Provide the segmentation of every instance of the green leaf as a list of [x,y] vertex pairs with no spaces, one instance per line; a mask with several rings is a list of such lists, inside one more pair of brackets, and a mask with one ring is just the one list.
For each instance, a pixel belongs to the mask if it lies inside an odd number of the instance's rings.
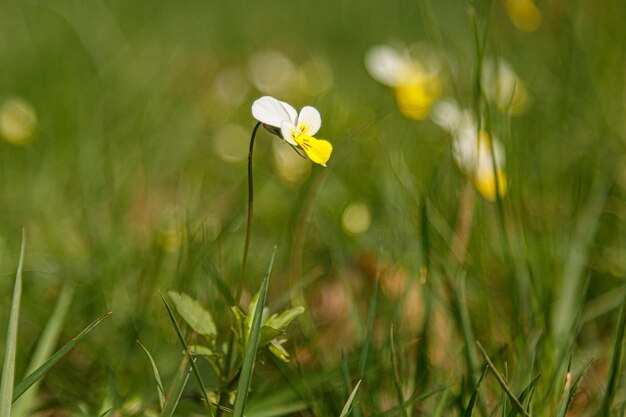
[[178,312],[188,325],[197,333],[207,337],[210,341],[216,339],[217,331],[216,326],[212,316],[200,303],[186,294],[176,292],[171,290],[167,293],[172,300]]
[[137,340],[137,342],[147,355],[150,362],[153,370],[153,374],[157,388],[159,403],[160,410],[163,410],[165,399],[164,389],[163,387],[158,368],[152,356],[145,346],[141,342]]
[[266,347],[273,340],[279,336],[283,334],[283,332],[272,327],[267,326],[263,324],[260,330],[260,335],[258,345],[258,349]]
[[276,340],[272,340],[268,346],[269,351],[276,357],[280,360],[286,363],[290,362],[290,356],[288,352],[283,348],[282,341]]
[[285,311],[277,315],[277,314],[272,315],[269,319],[264,322],[264,325],[271,327],[277,330],[282,331],[286,329],[291,322],[305,311],[304,307],[298,305],[298,307],[291,309]]
[[263,309],[269,284],[269,280],[276,251],[275,247],[268,264],[267,271],[262,283],[257,299],[252,317],[250,337],[247,344],[240,376],[238,383],[233,415],[233,417],[243,417],[245,407],[255,362],[262,321]]
[[15,364],[17,345],[17,339],[19,316],[19,311],[22,287],[22,276],[26,242],[26,233],[23,229],[20,254],[18,264],[16,275],[8,325],[3,364],[2,377],[0,381],[0,416],[6,417],[10,417],[11,413],[15,374]]
[[108,312],[93,322],[67,343],[53,355],[42,365],[26,377],[15,389],[13,396],[13,401],[15,401],[31,386],[39,379],[42,377],[82,339],[96,327],[106,318],[110,316],[113,312]]
[[340,417],[345,417],[348,415],[351,405],[360,386],[361,382],[361,380],[359,380],[355,387],[352,391],[347,401],[344,406],[340,415]]
[[212,349],[206,346],[202,345],[189,345],[189,350],[191,355],[196,356],[200,356],[219,357],[219,355],[215,353]]

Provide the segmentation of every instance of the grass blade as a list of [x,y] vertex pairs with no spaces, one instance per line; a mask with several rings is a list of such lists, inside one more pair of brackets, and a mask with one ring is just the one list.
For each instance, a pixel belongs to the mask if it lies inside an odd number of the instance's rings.
[[[394,328],[392,323],[390,331],[390,351],[392,364],[393,376],[394,383],[399,404],[403,404],[405,403],[399,371],[398,356],[395,347],[395,343]],[[401,411],[403,417],[408,417],[408,413],[405,407],[402,407]]]
[[12,403],[15,374],[15,364],[20,303],[22,287],[22,276],[26,242],[26,233],[23,229],[21,248],[16,275],[9,319],[7,330],[7,334],[3,364],[2,377],[0,381],[0,416],[6,417],[10,417]]
[[493,373],[503,389],[505,391],[512,403],[519,413],[526,417],[530,417],[528,413],[508,385],[505,380],[496,368],[490,359],[487,353],[480,343],[478,341],[477,344],[481,351],[489,367]]
[[489,368],[490,367],[486,366],[485,367],[478,381],[474,391],[466,408],[464,413],[464,417],[471,417],[472,415],[475,404],[478,397],[480,386]]
[[180,343],[184,350],[186,355],[190,357],[190,362],[194,375],[201,390],[207,408],[212,411],[206,390],[203,382],[199,372],[195,364],[195,359],[192,358],[190,350],[183,336],[179,326],[176,320],[170,307],[167,302],[163,296],[161,296],[167,310],[170,319],[177,334]]
[[583,378],[592,365],[592,361],[589,361],[584,368],[580,373],[576,380],[571,386],[567,395],[566,400],[562,403],[561,407],[557,413],[555,417],[566,417],[569,408],[571,404],[581,382]]
[[53,355],[42,365],[26,377],[15,389],[13,396],[13,401],[15,401],[29,388],[38,380],[42,377],[64,356],[83,338],[97,326],[106,318],[110,316],[113,312],[108,312],[93,322],[67,343]]
[[[65,284],[60,294],[53,311],[40,337],[28,367],[26,371],[26,375],[30,374],[43,364],[47,358],[51,355],[59,340],[62,327],[72,302],[74,291],[74,286],[70,284]],[[17,401],[13,404],[13,413],[14,417],[21,417],[29,415],[36,405],[37,388],[41,381],[39,380]]]
[[250,333],[247,344],[240,376],[238,383],[233,415],[235,417],[243,417],[244,408],[246,403],[254,366],[262,321],[263,310],[265,303],[269,282],[271,272],[276,251],[275,246],[268,264],[267,271],[260,288],[259,296],[254,313]]
[[609,378],[607,386],[606,393],[604,397],[599,415],[604,417],[608,417],[610,414],[610,410],[616,392],[620,374],[623,342],[626,325],[626,298],[622,305],[619,323],[618,325],[611,363]]
[[188,353],[186,353],[181,362],[176,378],[166,399],[161,416],[164,417],[172,417],[178,404],[188,380],[191,370],[189,363],[190,357]]
[[[528,404],[529,406],[531,401],[534,390],[542,375],[538,375],[538,376],[534,378],[524,390],[523,390],[518,399],[522,405],[528,396]],[[507,415],[509,417],[515,417],[518,413],[517,408],[513,408]]]
[[348,415],[351,405],[360,386],[361,382],[361,380],[359,380],[355,387],[352,391],[346,403],[345,404],[339,417],[345,417]]
[[159,372],[155,362],[152,356],[147,349],[141,342],[137,340],[138,345],[143,349],[147,356],[151,364],[153,371],[154,377],[157,387],[159,402],[159,407],[162,412],[165,402],[165,396],[163,387]]

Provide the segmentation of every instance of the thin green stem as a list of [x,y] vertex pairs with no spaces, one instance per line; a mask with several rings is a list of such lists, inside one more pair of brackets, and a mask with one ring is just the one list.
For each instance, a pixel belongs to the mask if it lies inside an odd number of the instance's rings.
[[[239,282],[237,283],[236,294],[234,300],[234,306],[239,307],[245,276],[251,236],[253,213],[254,194],[253,181],[253,168],[252,161],[255,138],[258,130],[262,123],[258,122],[255,126],[251,135],[248,157],[248,202],[246,231]],[[232,362],[233,352],[235,345],[235,335],[233,331],[230,336],[226,353],[223,364],[222,380],[218,394],[217,404],[222,406],[223,396],[223,390],[228,388],[231,382],[230,378]],[[222,408],[219,406],[216,412],[216,417],[221,417],[223,413]]]
[[252,160],[255,138],[258,130],[262,123],[258,122],[253,130],[250,141],[248,157],[248,199],[247,220],[246,233],[241,268],[240,279],[237,288],[235,299],[235,305],[239,306],[240,299],[244,281],[250,244],[253,212],[254,195],[253,180],[253,171]]

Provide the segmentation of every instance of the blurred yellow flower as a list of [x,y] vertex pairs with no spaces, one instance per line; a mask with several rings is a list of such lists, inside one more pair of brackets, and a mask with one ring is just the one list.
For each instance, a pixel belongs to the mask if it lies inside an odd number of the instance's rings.
[[514,115],[524,112],[528,107],[530,103],[530,97],[526,85],[515,72],[509,63],[502,59],[486,59],[483,66],[482,80],[483,90],[486,98],[495,104],[502,112]]
[[419,59],[411,55],[411,51],[406,48],[402,50],[386,45],[378,45],[369,49],[365,57],[365,66],[370,75],[378,82],[393,89],[399,110],[407,117],[416,120],[421,120],[428,117],[432,105],[442,94],[443,87],[439,69],[439,63],[434,59]]
[[319,130],[321,126],[321,116],[315,107],[307,106],[303,107],[299,113],[289,104],[269,96],[265,96],[256,100],[252,106],[252,113],[255,118],[266,126],[270,132],[279,136],[294,148],[303,150],[312,161],[325,167],[331,155],[333,147],[330,142],[313,137]]
[[504,169],[505,165],[505,150],[498,138],[492,137],[485,131],[478,132],[477,126],[471,113],[465,110],[461,110],[453,100],[441,100],[433,109],[432,120],[441,127],[452,135],[452,152],[454,160],[461,170],[473,183],[475,187],[486,200],[496,201],[496,189],[502,198],[506,195],[508,184]]
[[159,229],[157,239],[158,246],[165,252],[177,252],[186,239],[186,231],[184,223],[178,219],[172,219],[165,224]]
[[33,107],[26,102],[18,98],[13,98],[5,101],[0,108],[0,135],[8,142],[17,145],[22,145],[30,142],[32,139],[38,124],[37,116]]
[[541,26],[542,20],[542,16],[540,11],[535,4],[533,0],[504,0],[504,4],[506,12],[514,26],[518,29],[525,32],[534,32]]

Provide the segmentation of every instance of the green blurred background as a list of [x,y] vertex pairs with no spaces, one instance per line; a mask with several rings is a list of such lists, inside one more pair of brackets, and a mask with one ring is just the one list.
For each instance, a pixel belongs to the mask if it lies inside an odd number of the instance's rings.
[[[20,323],[18,380],[63,284],[75,286],[74,299],[60,340],[67,340],[104,312],[114,313],[47,376],[42,390],[43,408],[97,409],[109,396],[116,406],[137,396],[146,405],[155,400],[150,364],[134,341],[138,339],[151,350],[165,376],[173,375],[181,354],[158,293],[173,288],[202,299],[227,330],[230,310],[209,279],[215,273],[236,285],[245,231],[247,146],[255,122],[249,110],[253,100],[269,93],[300,108],[310,104],[319,109],[323,119],[320,136],[333,142],[334,153],[327,169],[296,158],[277,138],[260,131],[254,157],[256,204],[246,298],[257,289],[273,245],[279,246],[269,302],[276,307],[297,289],[301,268],[310,320],[289,332],[298,336],[288,350],[300,353],[304,365],[342,386],[336,371],[341,351],[357,352],[364,329],[377,261],[386,270],[375,333],[383,341],[395,322],[411,363],[425,304],[439,305],[443,319],[432,327],[446,345],[437,349],[456,355],[462,348],[441,285],[419,279],[425,265],[439,271],[450,271],[449,246],[467,180],[452,161],[449,135],[429,120],[410,120],[397,111],[392,92],[369,77],[363,59],[370,46],[388,42],[422,43],[442,57],[443,94],[470,108],[474,103],[477,61],[472,16],[477,14],[487,56],[506,59],[529,90],[530,104],[523,114],[512,116],[495,112],[493,124],[506,148],[509,191],[499,207],[476,194],[474,223],[465,264],[469,308],[477,337],[494,349],[507,344],[518,346],[551,333],[554,310],[569,279],[576,281],[572,349],[581,359],[608,358],[626,273],[626,158],[626,25],[626,2],[540,0],[541,26],[530,32],[517,29],[501,1],[266,1],[10,1],[0,4],[0,105],[17,103],[37,117],[32,135],[21,145],[0,139],[0,324],[7,321],[22,226],[28,235],[22,319]],[[445,368],[434,355],[429,366],[437,381],[458,383],[454,363]],[[382,353],[371,374],[381,371],[389,357]],[[524,362],[519,351],[516,358],[531,368],[542,360]],[[504,229],[509,247],[500,238]]]

